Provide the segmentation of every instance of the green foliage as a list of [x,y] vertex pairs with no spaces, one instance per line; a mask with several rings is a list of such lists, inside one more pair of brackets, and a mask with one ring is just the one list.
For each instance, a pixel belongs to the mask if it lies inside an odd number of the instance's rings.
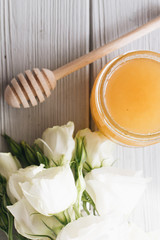
[[76,182],[77,180],[78,179],[80,174],[82,173],[83,165],[85,163],[86,159],[86,151],[84,143],[84,138],[85,137],[75,138],[76,144],[74,157],[71,163],[71,168],[74,174],[75,180]]
[[86,190],[83,192],[82,198],[83,206],[83,207],[87,214],[90,215],[90,211],[87,207],[87,203],[89,207],[92,206],[93,214],[95,215],[99,215],[98,211],[97,210],[94,202]]
[[91,167],[86,161],[83,166],[83,170],[85,175],[93,169]]
[[24,151],[21,145],[22,144],[19,144],[7,135],[5,133],[3,136],[6,141],[7,144],[10,152],[11,152],[13,156],[16,156],[18,160],[19,160],[23,167],[24,166],[28,166],[28,163],[24,155]]
[[86,159],[86,151],[84,143],[84,137],[80,137],[75,139],[76,143],[75,152],[71,167],[74,174],[77,191],[77,200],[75,204],[74,205],[74,209],[76,216],[77,220],[80,216],[81,218],[81,211],[80,207],[82,195],[84,190],[85,190],[85,183],[83,175],[83,164],[85,163]]
[[30,166],[31,165],[39,165],[39,161],[38,161],[36,153],[28,144],[23,141],[22,140],[21,145],[22,148],[26,159]]
[[[76,183],[78,194],[78,209],[81,200],[83,204],[83,209],[85,210],[88,215],[90,215],[90,211],[92,210],[94,215],[99,215],[94,202],[88,193],[83,185],[84,181],[83,170],[85,170],[85,172],[89,172],[92,170],[90,166],[86,163],[86,159],[87,155],[84,142],[84,137],[78,137],[80,138],[76,138],[76,146],[75,151],[74,158],[72,162],[71,167],[74,173]],[[75,211],[75,213],[77,209],[77,205]]]
[[[85,183],[83,173],[83,171],[87,172],[91,171],[90,166],[86,163],[86,159],[87,155],[84,142],[84,137],[80,137],[75,139],[76,144],[74,156],[71,162],[71,168],[74,174],[75,182],[77,189],[77,202],[73,205],[73,209],[75,213],[75,218],[77,219],[82,216],[81,213],[81,203],[83,203],[83,207],[87,214],[90,214],[90,206],[93,211],[94,216],[98,214],[95,204],[90,196],[85,189]],[[5,134],[4,137],[13,156],[17,157],[23,167],[33,165],[37,165],[44,164],[46,169],[50,167],[50,163],[48,158],[44,154],[40,147],[36,143],[32,146],[23,141],[19,143],[15,142],[12,138]],[[13,217],[7,209],[6,206],[11,204],[6,192],[6,179],[0,175],[0,229],[4,231],[8,237],[8,240],[29,240],[17,233],[13,236]],[[54,216],[61,225],[56,228],[51,230],[53,235],[52,237],[45,235],[46,236],[38,235],[33,236],[40,237],[45,237],[51,240],[55,240],[57,235],[62,228],[70,222],[71,222],[71,218],[66,209],[65,211],[60,214]]]
[[29,166],[32,165],[40,165],[41,163],[45,165],[45,168],[49,168],[49,159],[44,155],[42,151],[39,147],[39,146],[35,144],[32,146],[23,141],[20,143],[18,143],[12,139],[12,138],[5,134],[3,135],[8,145],[9,149],[13,156],[16,156],[18,160],[19,160],[23,167]]
[[50,167],[49,160],[44,154],[40,148],[37,144],[34,144],[33,147],[32,147],[36,154],[38,162],[40,163],[38,164],[44,164],[45,166],[45,168],[49,168]]
[[5,232],[8,237],[8,240],[13,240],[13,234],[12,236],[13,226],[13,217],[7,209],[6,206],[11,204],[6,192],[6,180],[1,174],[0,177],[0,229],[4,232]]
[[18,234],[14,235],[13,239],[16,240],[28,240],[30,239],[26,238],[23,236],[17,233]]

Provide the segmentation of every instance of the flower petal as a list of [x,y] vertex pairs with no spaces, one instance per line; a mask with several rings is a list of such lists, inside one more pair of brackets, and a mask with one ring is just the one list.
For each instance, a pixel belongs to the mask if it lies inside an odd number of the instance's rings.
[[8,181],[8,179],[12,173],[16,172],[21,166],[21,165],[18,160],[14,157],[13,157],[11,153],[2,153],[1,151],[0,156],[0,174],[3,175]]
[[53,128],[49,128],[45,130],[42,136],[43,141],[36,141],[37,144],[41,147],[44,152],[44,154],[50,159],[50,163],[52,167],[53,166],[55,161],[58,165],[62,165],[67,163],[71,160],[75,144],[73,137],[72,137],[74,129],[74,125],[73,122],[68,122],[67,125],[59,126],[54,126]]
[[85,144],[87,155],[87,162],[92,169],[97,168],[104,166],[109,166],[113,164],[114,160],[113,153],[113,149],[115,145],[115,144],[106,138],[102,133],[98,132],[91,132],[91,130],[87,128],[83,130],[81,130],[79,131],[76,136],[77,138],[80,137],[85,137]]
[[75,221],[70,223],[62,229],[58,236],[56,240],[84,240],[88,239],[97,240],[149,240],[148,235],[133,224],[128,223],[125,218],[121,217],[116,214],[114,215],[110,214],[112,215],[107,215],[102,217],[100,216],[90,216],[79,218],[79,219]]
[[102,221],[101,217],[95,216],[90,216],[83,217],[66,225],[61,231],[58,235],[57,239],[55,240],[91,240],[89,239],[96,240],[105,240],[107,239],[105,222],[103,221]]
[[47,169],[45,169],[34,177],[31,181],[27,181],[23,183],[20,183],[21,188],[23,192],[23,193],[32,206],[34,208],[40,213],[44,215],[49,216],[60,212],[65,210],[66,209],[76,201],[77,194],[77,190],[76,189],[73,174],[68,164],[67,166],[59,167],[55,167]]
[[[26,182],[24,181],[29,181],[37,174],[43,170],[44,166],[42,163],[40,166],[30,166],[23,169],[22,168],[20,169],[16,172],[11,175],[8,181],[8,185],[7,186],[8,190],[8,194],[10,198],[12,203],[13,203],[17,200],[19,200],[23,197],[23,193],[19,185],[21,183]],[[14,199],[16,200],[13,200]]]
[[150,232],[148,233],[149,239],[150,240],[159,240],[160,238],[160,229],[152,232]]
[[139,176],[139,172],[137,173],[128,172],[111,167],[102,167],[104,168],[95,169],[88,173],[85,178],[86,184],[86,189],[95,203],[98,211],[100,215],[106,214],[112,211],[119,211],[123,214],[129,215],[135,207],[139,200],[143,194],[149,181],[150,180]]
[[157,240],[153,238],[154,239],[150,239],[147,233],[146,233],[139,228],[134,224],[132,223],[133,224],[128,224],[128,229],[127,240]]
[[[58,222],[54,217],[47,217],[40,214],[36,212],[24,197],[22,199],[13,205],[7,207],[14,217],[14,221],[15,227],[18,233],[25,237],[29,238],[30,239],[42,239],[39,237],[33,235],[44,235],[52,237],[54,233],[48,228],[54,229],[55,227],[59,227],[60,224]],[[44,236],[43,240],[44,239],[48,240],[48,238]]]

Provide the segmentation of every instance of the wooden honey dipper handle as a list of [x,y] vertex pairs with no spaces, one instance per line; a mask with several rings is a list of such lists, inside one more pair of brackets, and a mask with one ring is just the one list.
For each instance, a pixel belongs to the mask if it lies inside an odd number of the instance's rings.
[[141,37],[155,30],[160,27],[160,17],[158,17],[142,26],[103,46],[94,50],[87,54],[59,68],[53,71],[53,72],[47,69],[42,69],[41,71],[37,68],[32,71],[29,70],[25,71],[25,75],[21,74],[23,73],[18,74],[17,79],[13,78],[11,81],[12,86],[7,86],[5,90],[5,99],[7,103],[13,107],[20,108],[21,105],[26,108],[30,107],[30,105],[34,106],[37,105],[37,99],[42,103],[45,99],[44,94],[47,98],[51,94],[50,90],[54,89],[56,85],[56,81],[85,66],[108,54]]

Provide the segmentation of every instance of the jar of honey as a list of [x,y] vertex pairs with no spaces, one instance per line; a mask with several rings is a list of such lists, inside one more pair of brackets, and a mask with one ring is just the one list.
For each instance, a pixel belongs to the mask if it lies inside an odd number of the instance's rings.
[[127,53],[116,58],[109,62],[101,71],[97,77],[94,84],[91,95],[91,113],[96,124],[100,131],[110,139],[121,144],[131,146],[145,146],[160,142],[160,54],[149,51],[135,51]]

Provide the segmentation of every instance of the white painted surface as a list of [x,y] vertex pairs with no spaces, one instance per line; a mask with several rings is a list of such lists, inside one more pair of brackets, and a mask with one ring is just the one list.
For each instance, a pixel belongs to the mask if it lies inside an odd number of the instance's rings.
[[[54,69],[85,53],[94,48],[96,48],[124,34],[157,16],[160,11],[160,0],[51,0],[0,0],[0,105],[0,133],[5,132],[18,140],[24,139],[30,143],[41,134],[44,129],[52,125],[65,123],[69,120],[74,120],[77,130],[89,126],[89,122],[93,129],[94,125],[89,115],[89,89],[102,66],[115,56],[130,50],[146,49],[160,52],[160,29],[130,44],[102,59],[97,61],[92,66],[83,69],[59,81],[56,88],[51,97],[42,104],[37,107],[26,110],[22,109],[18,110],[8,107],[3,98],[3,91],[13,76],[27,69],[31,69],[34,67]],[[154,146],[143,148],[125,148],[118,145],[116,151],[117,165],[125,168],[138,169],[142,169],[145,175],[153,179],[144,197],[134,213],[132,218],[141,226],[147,230],[153,230],[160,227],[160,143]],[[0,139],[0,151],[5,151],[6,147],[2,138]],[[5,240],[3,233],[0,239]]]
[[[100,1],[91,1],[92,16],[91,20],[92,24],[91,32],[92,48],[95,48],[107,42],[111,41],[143,24],[157,16],[160,12],[160,0],[106,0]],[[160,144],[143,148],[126,148],[117,145],[116,157],[118,166],[135,170],[143,170],[146,177],[152,177],[152,181],[147,190],[144,197],[136,208],[132,218],[138,225],[147,230],[153,230],[160,227]],[[108,56],[94,63],[92,67],[92,79],[93,81],[100,70],[108,61],[117,56],[128,51],[144,49],[160,52],[160,29],[156,31],[114,52]]]

